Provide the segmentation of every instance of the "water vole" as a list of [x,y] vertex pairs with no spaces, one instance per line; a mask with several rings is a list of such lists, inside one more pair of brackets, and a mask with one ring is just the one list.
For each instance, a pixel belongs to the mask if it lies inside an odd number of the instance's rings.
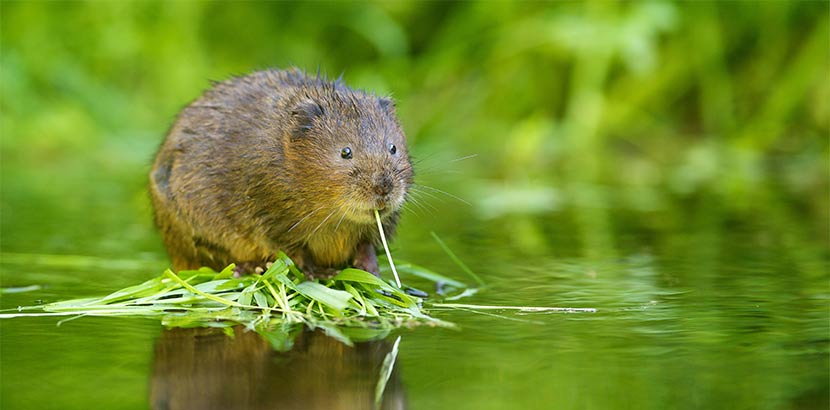
[[348,264],[378,274],[375,247],[380,243],[373,212],[379,209],[387,236],[393,232],[413,176],[404,133],[397,121],[393,101],[346,87],[341,82],[308,76],[296,68],[284,71],[268,70],[218,83],[181,111],[156,156],[150,176],[150,190],[157,222],[175,270],[207,266],[217,270],[234,261],[245,271],[263,265],[282,249],[308,274],[326,278]]

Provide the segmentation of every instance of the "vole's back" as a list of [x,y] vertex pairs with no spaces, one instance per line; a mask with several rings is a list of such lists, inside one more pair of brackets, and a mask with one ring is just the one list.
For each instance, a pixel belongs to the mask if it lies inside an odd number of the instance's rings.
[[392,231],[412,175],[404,137],[395,117],[392,105],[386,100],[317,78],[306,77],[300,70],[259,72],[217,84],[180,113],[158,153],[150,176],[151,196],[156,212],[156,219],[175,269],[209,266],[219,270],[231,262],[261,265],[282,249],[309,271],[324,275],[351,262],[360,265],[363,257],[371,259],[364,268],[377,271],[372,245],[377,241],[367,214],[374,209],[384,210],[384,224]]

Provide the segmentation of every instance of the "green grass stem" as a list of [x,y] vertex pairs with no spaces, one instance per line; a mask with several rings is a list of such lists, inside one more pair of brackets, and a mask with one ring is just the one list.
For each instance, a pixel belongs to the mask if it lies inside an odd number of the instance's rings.
[[398,288],[402,287],[400,279],[394,263],[386,240],[385,235],[380,218],[378,211],[375,208],[374,213],[375,217],[382,242],[385,252],[391,268]]
[[438,236],[435,232],[430,232],[432,236],[444,251],[463,271],[473,278],[480,287],[485,287],[484,281],[476,274],[459,258],[457,256]]

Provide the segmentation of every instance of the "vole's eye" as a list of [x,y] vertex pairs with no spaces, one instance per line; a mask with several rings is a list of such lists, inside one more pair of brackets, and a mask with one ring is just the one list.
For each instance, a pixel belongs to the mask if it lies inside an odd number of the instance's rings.
[[396,154],[397,150],[395,145],[390,143],[389,146],[389,151],[392,155]]
[[345,159],[351,159],[352,157],[352,150],[349,148],[351,147],[344,147],[341,151],[341,157]]

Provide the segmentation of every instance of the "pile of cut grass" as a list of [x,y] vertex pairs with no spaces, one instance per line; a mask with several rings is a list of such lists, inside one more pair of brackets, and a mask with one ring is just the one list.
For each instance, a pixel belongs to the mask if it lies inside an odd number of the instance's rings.
[[446,303],[474,295],[486,284],[471,270],[433,233],[440,246],[460,268],[478,283],[479,287],[471,288],[461,282],[412,264],[394,265],[384,237],[379,215],[375,212],[376,217],[391,271],[395,278],[395,285],[360,269],[343,269],[334,278],[323,280],[307,280],[299,268],[283,253],[262,273],[235,277],[233,263],[218,273],[208,268],[175,272],[168,269],[160,276],[102,297],[76,299],[35,306],[19,307],[15,313],[0,313],[0,319],[29,316],[70,316],[59,323],[87,316],[126,316],[159,318],[166,327],[219,327],[232,334],[234,326],[240,325],[263,336],[276,350],[290,350],[295,336],[305,328],[312,330],[318,329],[348,345],[354,342],[385,338],[395,328],[423,325],[454,328],[455,324],[432,317],[423,309],[426,293],[400,284],[399,271],[432,282],[442,302],[431,301],[430,307],[439,310],[462,310],[513,320],[520,320],[485,311],[546,312],[597,312],[592,308],[572,308],[517,306],[501,306]]
[[[175,273],[168,269],[164,274],[140,284],[122,289],[103,297],[69,300],[32,307],[20,307],[21,311],[39,310],[21,315],[71,316],[68,320],[85,316],[128,316],[157,317],[167,327],[190,327],[203,326],[227,328],[230,333],[233,326],[241,325],[262,335],[278,350],[291,349],[294,334],[305,328],[320,329],[330,336],[350,345],[355,341],[373,340],[385,337],[395,328],[423,325],[453,327],[451,323],[429,316],[423,309],[423,300],[367,272],[356,269],[345,269],[329,280],[306,280],[303,274],[285,254],[281,254],[264,273],[233,277],[234,264],[218,272],[205,268]],[[437,283],[441,287],[463,292],[463,284],[422,268],[404,264],[398,267],[403,271]]]

